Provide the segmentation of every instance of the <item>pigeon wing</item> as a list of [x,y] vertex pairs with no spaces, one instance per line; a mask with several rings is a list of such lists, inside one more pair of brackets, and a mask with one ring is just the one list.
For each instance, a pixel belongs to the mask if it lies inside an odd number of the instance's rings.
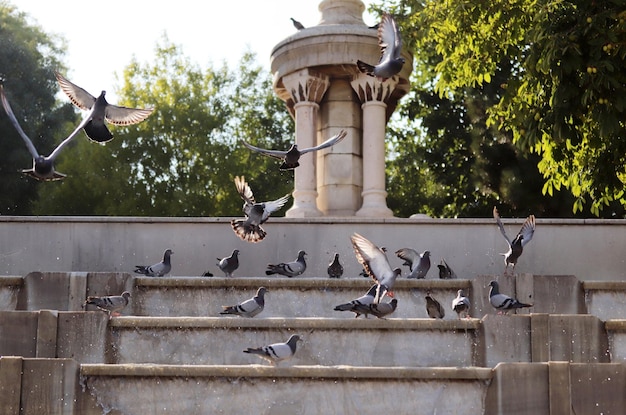
[[397,25],[393,17],[386,13],[383,16],[382,21],[378,29],[379,44],[382,53],[379,63],[386,62],[394,58],[397,58],[401,49],[401,42]]
[[55,72],[56,79],[63,92],[67,95],[70,100],[74,105],[83,110],[90,110],[93,106],[96,100],[97,99],[88,92],[82,88],[74,84],[68,80],[59,73]]
[[27,147],[33,158],[37,158],[39,155],[31,140],[30,139],[23,130],[19,124],[5,95],[4,90],[2,85],[0,85],[0,97],[2,104],[9,119],[12,124],[24,141]]
[[279,159],[283,159],[286,155],[288,151],[286,151],[263,149],[252,145],[243,140],[242,139],[242,143],[248,148],[253,151],[272,157]]
[[522,243],[522,247],[526,245],[526,244],[530,242],[534,234],[535,228],[535,215],[530,215],[526,220],[521,228],[519,234],[523,235]]
[[351,240],[357,260],[361,264],[376,283],[380,283],[380,281],[384,276],[393,274],[393,271],[384,252],[369,240],[357,233],[356,233],[351,236]]
[[105,108],[105,117],[108,122],[115,125],[129,125],[136,124],[144,120],[153,112],[153,108],[142,109],[136,108],[131,108],[109,104]]
[[341,141],[347,136],[347,132],[345,130],[341,130],[339,133],[333,136],[317,146],[300,150],[300,155],[310,152],[316,151],[333,146]]
[[508,243],[510,245],[511,245],[511,241],[508,236],[507,236],[498,211],[496,207],[494,206],[493,212],[493,216],[496,221],[497,225],[499,228],[502,234]]
[[270,214],[280,209],[285,205],[291,195],[288,194],[276,200],[267,202],[264,203],[265,207],[262,217],[263,223],[270,215]]
[[413,264],[419,263],[421,257],[418,252],[411,248],[402,248],[394,253],[401,259],[405,260],[407,265],[413,270]]

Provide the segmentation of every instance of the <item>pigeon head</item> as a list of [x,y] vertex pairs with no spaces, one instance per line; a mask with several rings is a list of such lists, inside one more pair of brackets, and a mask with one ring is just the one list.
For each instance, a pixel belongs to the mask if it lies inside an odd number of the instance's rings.
[[130,292],[126,291],[125,291],[120,295],[126,300],[128,300],[131,296]]
[[422,256],[427,258],[430,257],[430,251],[426,250],[428,251],[424,251],[422,255]]
[[235,249],[232,254],[234,257],[238,256],[239,252],[239,250],[237,249]]
[[396,276],[400,276],[401,274],[401,269],[399,268],[395,268],[393,271],[393,272]]
[[457,296],[461,297],[465,297],[466,295],[465,291],[463,289],[459,289],[457,292]]
[[499,292],[499,286],[497,282],[493,280],[489,282],[490,290],[490,292],[494,294],[498,294]]
[[260,287],[257,291],[257,296],[263,296],[268,292],[267,288],[263,287]]
[[305,255],[306,257],[306,252],[302,250],[301,249],[298,253],[298,259],[304,259]]
[[33,160],[34,164],[33,168],[36,174],[40,176],[44,177],[48,175],[54,170],[52,161],[47,159],[43,156],[40,155]]

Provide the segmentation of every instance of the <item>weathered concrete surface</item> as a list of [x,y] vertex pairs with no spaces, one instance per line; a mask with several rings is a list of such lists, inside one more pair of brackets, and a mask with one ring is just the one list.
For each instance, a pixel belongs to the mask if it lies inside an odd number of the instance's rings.
[[0,277],[0,311],[11,311],[17,309],[17,305],[19,293],[23,286],[23,278],[20,276],[8,276],[4,277]]
[[612,319],[622,319],[626,318],[626,281],[586,281],[582,284],[584,289],[586,305],[589,313],[594,315],[604,321]]

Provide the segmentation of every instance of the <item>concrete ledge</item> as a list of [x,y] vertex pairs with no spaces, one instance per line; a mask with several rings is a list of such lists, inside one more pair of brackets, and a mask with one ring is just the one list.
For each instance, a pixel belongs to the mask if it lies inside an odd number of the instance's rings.
[[626,317],[626,281],[583,281],[582,285],[584,292],[584,296],[588,312],[596,316],[602,320],[620,319]]
[[0,276],[0,287],[14,286],[18,286],[19,287],[23,286],[24,281],[23,277],[19,276]]

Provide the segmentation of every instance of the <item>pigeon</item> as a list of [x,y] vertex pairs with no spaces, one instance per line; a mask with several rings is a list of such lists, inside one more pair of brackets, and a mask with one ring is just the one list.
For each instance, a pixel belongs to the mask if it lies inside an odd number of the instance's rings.
[[94,296],[90,296],[85,300],[84,306],[89,304],[94,305],[99,309],[108,312],[110,316],[113,315],[119,315],[119,311],[123,309],[128,305],[131,295],[128,291],[124,291],[121,295],[115,296],[104,296],[100,297]]
[[72,103],[77,107],[83,110],[90,111],[86,118],[87,122],[84,126],[85,134],[93,141],[103,143],[112,140],[113,136],[106,126],[104,120],[115,125],[127,125],[136,124],[144,120],[153,112],[153,108],[142,109],[125,107],[113,105],[108,103],[105,98],[106,92],[102,91],[98,99],[82,88],[72,83],[59,73],[55,72],[56,79],[63,92],[67,95]]
[[490,304],[496,309],[499,310],[498,314],[506,313],[511,310],[514,310],[520,308],[532,307],[532,305],[519,302],[518,300],[508,296],[499,292],[499,284],[495,281],[490,281],[489,286],[490,286],[489,297]]
[[437,319],[443,319],[445,315],[445,311],[441,304],[433,297],[430,294],[430,292],[428,292],[425,298],[426,300],[426,307],[427,313],[430,318]]
[[134,272],[140,274],[153,277],[162,277],[166,274],[170,272],[171,266],[170,256],[174,254],[174,253],[171,249],[167,249],[164,253],[162,261],[153,265],[149,266],[136,266]]
[[302,23],[298,21],[293,18],[290,18],[290,19],[292,22],[294,27],[299,31],[305,29],[305,27]]
[[397,256],[405,261],[403,265],[408,265],[410,269],[410,273],[406,278],[413,279],[415,278],[420,279],[424,279],[429,270],[431,265],[430,258],[430,251],[425,251],[421,254],[410,248],[403,248],[395,252]]
[[217,264],[220,269],[224,272],[226,277],[232,277],[233,273],[239,266],[239,262],[238,258],[239,250],[235,249],[229,257],[217,258],[218,262]]
[[377,77],[379,80],[384,81],[399,73],[406,61],[401,57],[402,43],[400,34],[395,20],[389,13],[384,13],[378,28],[378,42],[381,49],[381,56],[378,65],[374,66],[357,59],[357,66],[360,71],[368,75]]
[[277,274],[284,275],[291,278],[299,275],[303,273],[306,269],[306,265],[305,258],[306,252],[301,250],[298,252],[298,256],[296,260],[288,263],[280,263],[276,265],[268,264],[266,272],[265,271],[266,275],[270,275]]
[[277,211],[282,208],[289,198],[289,194],[273,201],[256,203],[253,193],[244,177],[235,176],[235,183],[237,190],[244,202],[243,211],[246,215],[246,219],[235,219],[231,220],[231,226],[236,235],[243,240],[248,242],[255,243],[262,241],[267,234],[260,225],[267,221],[271,213]]
[[451,268],[442,257],[440,264],[436,266],[439,268],[439,278],[442,279],[456,279],[457,277],[455,273]]
[[298,149],[297,144],[293,144],[287,151],[262,149],[263,148],[256,147],[242,140],[242,144],[251,150],[273,158],[279,159],[283,161],[279,168],[281,170],[292,170],[299,166],[299,160],[301,156],[307,153],[316,151],[333,146],[343,140],[347,136],[347,132],[342,129],[339,133],[326,140],[326,141],[314,147],[307,148],[300,150]]
[[230,306],[223,306],[223,311],[220,312],[220,314],[225,315],[231,314],[251,318],[257,315],[264,310],[264,296],[267,291],[266,287],[260,287],[257,291],[255,296],[236,305]]
[[384,250],[378,247],[370,241],[358,233],[354,233],[351,237],[351,240],[356,257],[359,262],[377,285],[378,287],[373,303],[378,304],[385,294],[393,298],[394,295],[392,290],[396,279],[401,273],[400,268],[392,269],[390,265]]
[[398,301],[394,298],[388,303],[383,303],[364,305],[356,305],[353,310],[355,313],[364,314],[366,319],[370,313],[380,319],[384,319],[388,315],[392,313],[396,310]]
[[355,313],[355,318],[357,318],[362,314],[366,315],[371,313],[358,312],[356,308],[361,306],[366,307],[373,304],[374,298],[378,289],[378,285],[372,285],[366,294],[362,296],[347,303],[342,304],[338,305],[334,308],[334,311],[351,311]]
[[209,271],[211,270],[208,270],[202,274],[202,277],[211,277],[215,276]]
[[452,302],[452,308],[457,314],[460,320],[464,314],[465,318],[469,318],[470,300],[466,295],[463,289],[459,289],[457,292],[457,296]]
[[501,232],[508,244],[509,250],[505,253],[501,253],[504,258],[505,268],[504,273],[506,276],[509,265],[512,265],[511,273],[513,273],[518,260],[522,253],[524,246],[531,241],[535,230],[535,216],[531,215],[526,219],[516,237],[511,241],[506,234],[504,227],[501,221],[499,213],[495,205],[493,211],[493,216]]
[[340,264],[339,259],[339,254],[335,252],[334,257],[334,258],[330,264],[328,265],[327,272],[330,278],[340,278],[343,274],[343,266]]
[[281,361],[287,360],[292,358],[296,351],[296,342],[301,340],[301,336],[296,334],[290,336],[286,343],[278,343],[256,348],[248,348],[243,351],[244,353],[255,354],[261,358],[268,361],[270,364],[275,365]]
[[66,175],[55,170],[54,163],[57,157],[65,146],[69,144],[73,138],[77,136],[80,131],[86,124],[86,120],[83,120],[76,129],[55,148],[47,157],[39,154],[31,140],[22,129],[15,116],[4,92],[3,85],[0,84],[0,99],[7,115],[11,123],[17,131],[24,141],[33,159],[33,167],[30,169],[25,169],[20,172],[41,181],[52,181],[64,179]]

